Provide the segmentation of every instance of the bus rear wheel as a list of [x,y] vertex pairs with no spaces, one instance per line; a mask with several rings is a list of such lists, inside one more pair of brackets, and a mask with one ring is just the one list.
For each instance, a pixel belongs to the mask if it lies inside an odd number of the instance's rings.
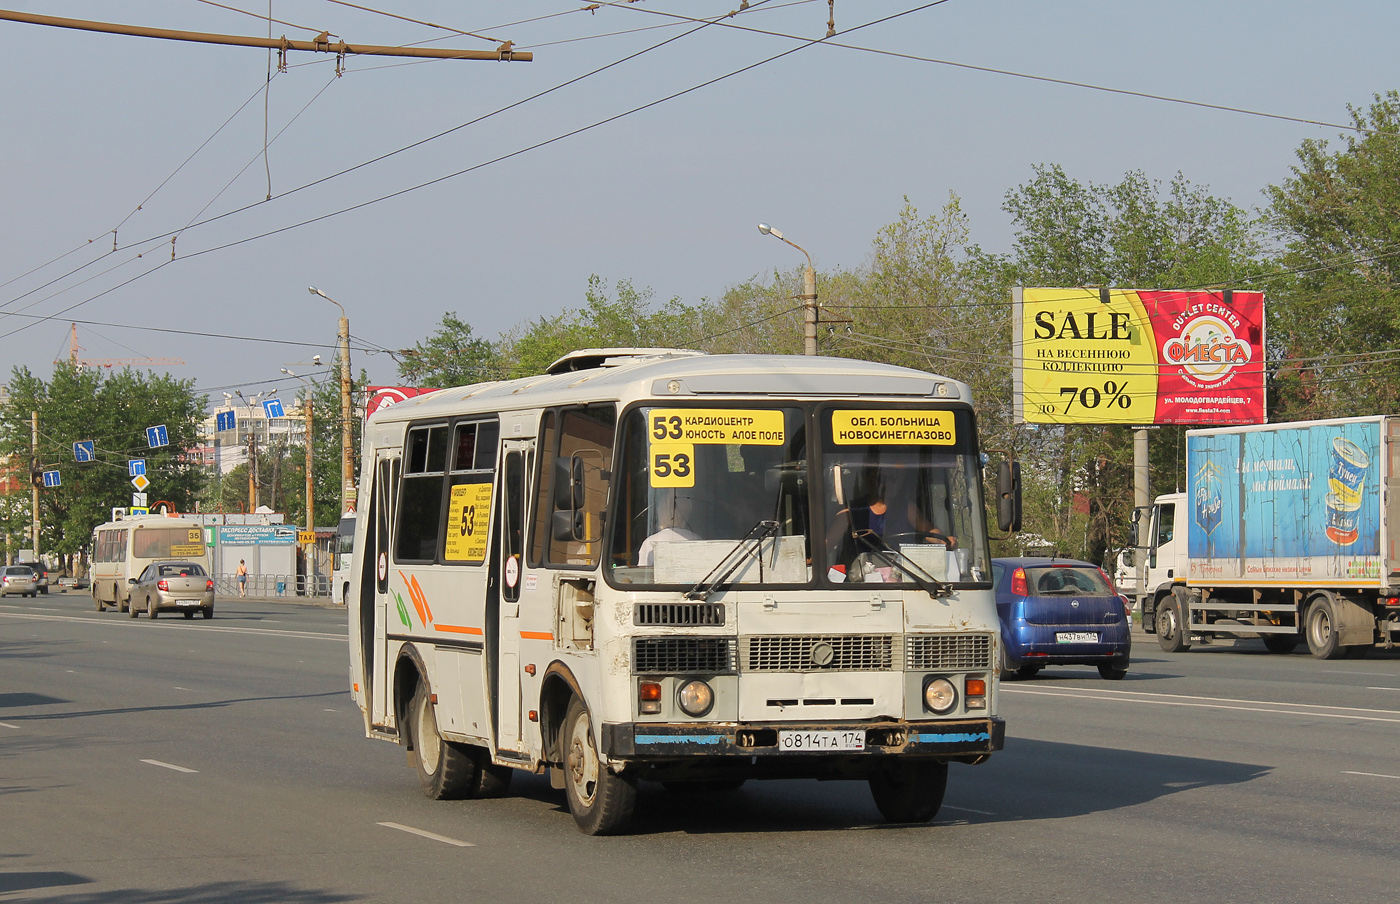
[[941,807],[946,789],[948,770],[948,763],[909,761],[880,767],[867,781],[876,806],[887,821],[898,823],[925,823],[933,819]]
[[636,783],[629,777],[612,773],[599,757],[593,738],[589,713],[579,698],[573,697],[566,712],[561,739],[564,768],[565,790],[568,806],[580,829],[588,835],[608,835],[620,833],[629,821],[635,805]]

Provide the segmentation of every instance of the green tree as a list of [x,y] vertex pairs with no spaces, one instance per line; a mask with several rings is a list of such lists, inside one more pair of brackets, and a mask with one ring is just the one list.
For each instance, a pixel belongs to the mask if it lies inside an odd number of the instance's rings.
[[495,346],[491,341],[475,336],[471,325],[459,318],[455,312],[446,312],[434,333],[410,349],[404,350],[398,363],[398,377],[404,384],[419,387],[446,388],[497,379],[499,372]]
[[[37,466],[61,471],[62,485],[40,490],[40,550],[68,557],[87,551],[93,527],[110,519],[112,507],[129,507],[132,488],[127,461],[144,458],[151,502],[168,501],[177,511],[192,511],[206,477],[200,462],[187,459],[184,450],[198,446],[205,399],[195,394],[193,381],[128,369],[111,374],[59,365],[48,383],[23,368],[15,368],[9,385],[10,399],[0,423],[0,451],[27,473],[31,455],[30,412],[38,413],[39,435]],[[21,546],[28,546],[29,515],[27,507],[9,514],[5,527]],[[170,444],[157,449],[147,446],[146,428],[164,424]],[[95,461],[75,462],[73,443],[89,440],[95,445]]]
[[1349,108],[1357,132],[1342,136],[1337,147],[1324,140],[1306,140],[1297,151],[1291,177],[1265,190],[1270,200],[1265,220],[1282,247],[1279,262],[1290,274],[1270,284],[1270,343],[1275,357],[1284,359],[1274,378],[1273,414],[1289,418],[1347,416],[1400,410],[1400,375],[1394,351],[1400,344],[1400,159],[1400,95],[1393,91],[1376,95],[1368,109]]

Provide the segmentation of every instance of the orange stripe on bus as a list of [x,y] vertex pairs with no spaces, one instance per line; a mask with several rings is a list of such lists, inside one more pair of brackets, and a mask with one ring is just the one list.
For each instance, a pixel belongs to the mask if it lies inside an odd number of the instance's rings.
[[436,631],[452,633],[456,633],[472,635],[483,635],[483,629],[477,627],[436,624],[432,625]]
[[550,640],[554,639],[552,633],[548,632],[520,631],[521,638],[526,639]]

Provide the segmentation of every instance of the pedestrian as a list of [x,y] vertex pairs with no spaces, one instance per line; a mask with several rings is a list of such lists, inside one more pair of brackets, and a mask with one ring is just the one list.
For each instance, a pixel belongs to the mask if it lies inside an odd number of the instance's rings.
[[236,571],[239,593],[240,597],[246,596],[246,590],[248,571],[245,560],[240,559],[239,565]]

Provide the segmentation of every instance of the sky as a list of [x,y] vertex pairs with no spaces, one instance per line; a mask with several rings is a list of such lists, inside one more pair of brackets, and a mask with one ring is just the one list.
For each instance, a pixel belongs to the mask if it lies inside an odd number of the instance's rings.
[[[157,369],[191,381],[219,407],[223,393],[298,387],[281,369],[323,375],[335,348],[338,309],[306,289],[316,285],[347,310],[354,368],[376,383],[396,383],[394,352],[427,338],[451,310],[489,340],[523,321],[580,306],[591,274],[694,303],[753,277],[795,272],[802,255],[755,228],[766,221],[811,253],[818,271],[862,266],[878,228],[896,219],[905,198],[930,215],[956,194],[983,249],[1005,253],[1015,237],[1002,200],[1041,164],[1058,164],[1079,181],[1116,182],[1132,169],[1167,183],[1177,172],[1250,210],[1264,204],[1263,188],[1287,178],[1302,140],[1336,140],[1352,106],[1400,85],[1400,3],[1342,0],[1326,7],[1290,0],[1136,2],[997,0],[835,0],[836,35],[826,45],[828,2],[755,1],[728,19],[741,0],[588,4],[563,0],[360,0],[272,0],[272,35],[307,41],[323,29],[352,43],[494,50],[503,40],[534,54],[533,63],[348,56],[338,77],[333,56],[293,52],[270,80],[268,51],[101,34],[0,20],[0,237],[0,371],[19,366],[46,377],[68,350],[74,321],[83,359],[178,358],[186,363]],[[266,37],[266,0],[5,0],[3,9],[151,27]]]

